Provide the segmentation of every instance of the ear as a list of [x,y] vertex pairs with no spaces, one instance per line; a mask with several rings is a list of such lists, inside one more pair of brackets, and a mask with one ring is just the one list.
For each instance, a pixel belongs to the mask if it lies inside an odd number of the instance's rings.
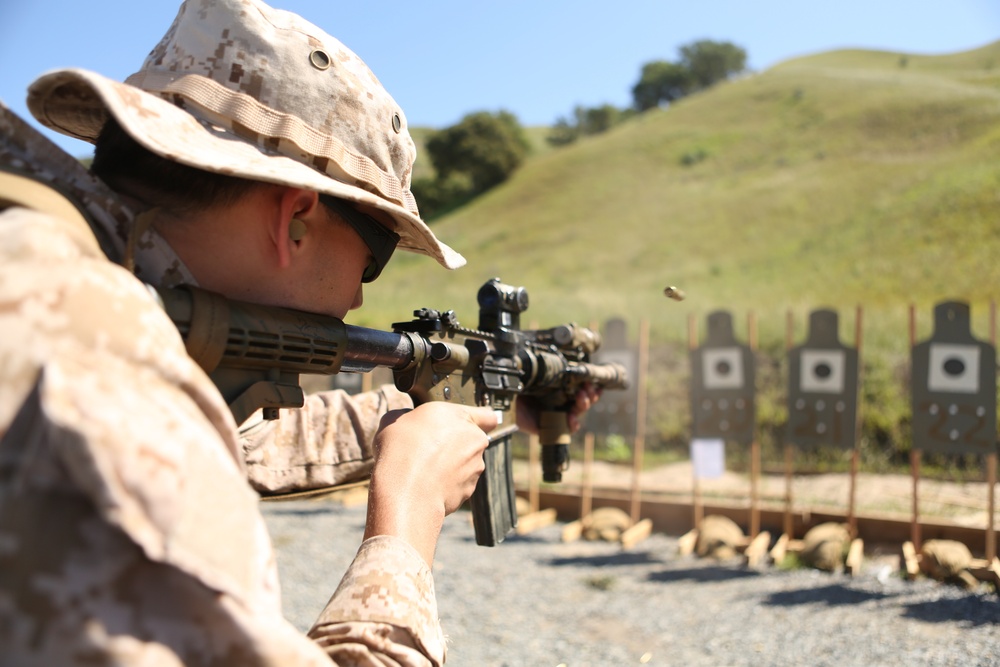
[[290,187],[281,187],[278,196],[277,207],[269,225],[270,239],[276,254],[279,268],[289,268],[304,244],[308,243],[308,235],[294,240],[290,237],[289,229],[292,219],[302,220],[308,225],[315,222],[319,207],[318,193],[312,191]]

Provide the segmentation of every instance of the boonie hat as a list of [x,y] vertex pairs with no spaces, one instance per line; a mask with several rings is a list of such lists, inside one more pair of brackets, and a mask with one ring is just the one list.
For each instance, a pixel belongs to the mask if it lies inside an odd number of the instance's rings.
[[272,8],[257,0],[200,0],[184,3],[168,32],[149,55],[140,70],[121,83],[82,69],[57,70],[43,75],[29,87],[28,108],[40,123],[54,130],[93,143],[110,114],[128,134],[147,149],[167,159],[212,172],[317,191],[382,210],[394,219],[401,249],[431,256],[450,270],[466,264],[462,255],[438,240],[420,216],[410,185],[415,149],[404,114],[363,61],[339,41],[293,13]]

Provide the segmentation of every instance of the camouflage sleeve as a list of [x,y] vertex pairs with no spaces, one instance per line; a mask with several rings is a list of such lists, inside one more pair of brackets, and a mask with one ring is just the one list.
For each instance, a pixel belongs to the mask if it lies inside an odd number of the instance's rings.
[[382,416],[390,410],[412,407],[412,400],[389,384],[379,389],[352,396],[341,390],[322,391],[309,395],[303,408],[294,410],[281,410],[277,420],[264,420],[259,411],[240,427],[240,434],[250,484],[263,495],[318,489],[365,478],[370,473],[373,461],[372,442]]
[[366,662],[362,657],[378,653],[401,665],[441,665],[445,659],[446,649],[438,618],[432,575],[423,558],[405,541],[391,536],[378,536],[365,541],[333,596],[308,634],[339,663],[380,664]]
[[0,648],[0,665],[108,664],[129,665],[229,664],[271,666],[329,665],[332,657],[344,664],[436,665],[444,658],[430,572],[421,558],[404,542],[383,537],[364,544],[312,640],[282,618],[276,564],[257,496],[247,485],[235,425],[220,395],[186,353],[178,332],[136,278],[103,259],[93,239],[86,243],[60,219],[19,208],[0,212],[0,384]]

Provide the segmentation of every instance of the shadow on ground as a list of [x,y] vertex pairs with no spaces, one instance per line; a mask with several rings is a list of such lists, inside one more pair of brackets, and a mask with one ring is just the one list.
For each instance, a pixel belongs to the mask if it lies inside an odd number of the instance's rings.
[[812,588],[777,592],[770,595],[761,602],[766,605],[777,606],[793,606],[807,604],[824,604],[828,606],[853,605],[870,601],[886,599],[897,595],[876,591],[858,590],[842,584],[832,584],[816,588]]
[[719,582],[761,576],[757,571],[740,567],[730,567],[720,564],[712,564],[707,566],[678,569],[670,569],[650,574],[647,578],[651,581],[668,583],[682,581],[707,582]]
[[618,553],[588,556],[562,557],[549,559],[545,564],[558,567],[565,566],[599,567],[612,566],[625,566],[655,564],[663,564],[662,560],[652,556],[646,552],[623,552]]
[[970,593],[967,597],[952,599],[940,599],[932,601],[915,602],[904,606],[903,617],[930,623],[949,622],[958,622],[971,627],[989,625],[1000,626],[1000,600]]

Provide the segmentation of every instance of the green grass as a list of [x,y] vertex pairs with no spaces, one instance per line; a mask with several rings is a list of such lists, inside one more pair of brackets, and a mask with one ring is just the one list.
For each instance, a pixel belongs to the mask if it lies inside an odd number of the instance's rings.
[[[898,402],[907,400],[903,383],[908,356],[908,305],[916,306],[918,339],[929,337],[932,305],[952,297],[972,303],[974,335],[988,337],[988,305],[1000,284],[1000,42],[966,53],[932,56],[852,50],[810,55],[687,98],[668,109],[648,112],[612,130],[560,149],[538,150],[508,182],[435,223],[435,233],[466,256],[470,265],[449,273],[425,258],[401,253],[366,293],[366,307],[350,318],[356,323],[383,328],[421,306],[455,309],[464,324],[476,324],[476,290],[492,275],[528,288],[533,305],[521,321],[543,325],[624,317],[634,334],[641,318],[650,321],[652,345],[663,359],[685,355],[688,316],[703,326],[705,314],[719,308],[732,311],[738,336],[745,340],[749,313],[756,318],[762,354],[771,354],[780,377],[788,312],[794,315],[794,341],[801,342],[809,310],[827,306],[841,311],[841,340],[853,344],[855,308],[863,307],[863,356],[879,384],[865,389],[876,410],[888,410],[897,429],[886,438],[898,441],[906,421]],[[649,381],[662,400],[649,408],[655,436],[682,438],[686,395],[685,373],[652,366]],[[689,298],[678,305],[661,294],[668,283],[683,288]],[[773,393],[771,419],[781,422],[781,396]]]

